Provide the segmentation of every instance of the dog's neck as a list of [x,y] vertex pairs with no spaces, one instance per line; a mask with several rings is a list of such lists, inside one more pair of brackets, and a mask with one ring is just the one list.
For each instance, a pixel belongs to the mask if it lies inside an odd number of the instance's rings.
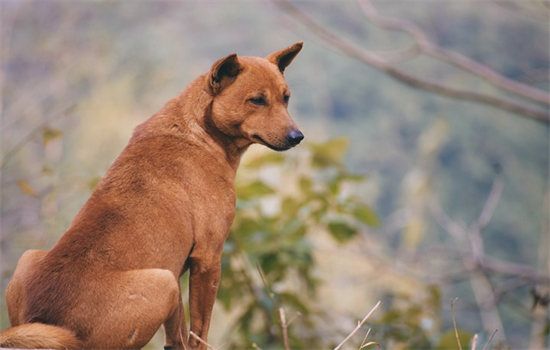
[[159,136],[159,130],[165,130],[161,133],[182,137],[188,142],[200,145],[205,151],[216,155],[216,159],[225,159],[231,168],[236,172],[242,155],[251,143],[250,141],[235,138],[224,134],[217,129],[211,120],[211,107],[215,97],[208,91],[205,77],[201,76],[190,84],[181,94],[167,103],[159,112],[142,124],[137,127],[134,133],[134,138],[149,137],[154,131],[154,136]]

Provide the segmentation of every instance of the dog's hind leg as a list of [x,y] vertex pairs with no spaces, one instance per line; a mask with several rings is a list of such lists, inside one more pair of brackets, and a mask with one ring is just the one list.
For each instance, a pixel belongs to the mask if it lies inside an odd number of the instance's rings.
[[165,335],[166,339],[164,349],[186,349],[188,334],[185,322],[184,311],[184,307],[180,296],[179,305],[175,311],[164,324],[165,331]]
[[79,325],[94,325],[88,328],[89,334],[83,340],[83,348],[107,348],[130,349],[140,348],[146,345],[160,327],[178,311],[181,298],[177,280],[171,271],[163,269],[144,269],[104,273],[95,280],[89,282],[81,297],[82,302],[77,304],[71,311],[71,319]]
[[34,270],[36,265],[47,253],[47,251],[39,250],[27,250],[20,258],[11,280],[8,285],[6,291],[6,301],[10,322],[13,327],[24,323],[24,305],[26,301],[26,290],[24,289],[25,281],[30,272]]

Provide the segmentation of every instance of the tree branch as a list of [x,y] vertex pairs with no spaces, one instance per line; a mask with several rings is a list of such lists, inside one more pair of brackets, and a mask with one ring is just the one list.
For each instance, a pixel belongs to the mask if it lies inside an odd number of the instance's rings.
[[288,335],[288,324],[286,320],[286,315],[284,309],[281,307],[279,307],[279,315],[282,333],[284,348],[284,350],[290,350],[289,340]]
[[[467,229],[453,220],[435,203],[430,203],[430,209],[431,213],[438,225],[454,239],[457,244],[457,249],[460,254],[461,258],[465,263],[466,270],[469,271],[480,268],[488,272],[497,273],[531,281],[533,283],[550,284],[550,276],[538,271],[532,267],[527,265],[514,263],[487,256],[482,251],[475,258],[471,247],[472,241],[469,241],[469,248],[462,248],[460,246],[469,234]],[[474,249],[479,251],[478,246]]]
[[411,22],[401,19],[387,17],[380,15],[370,0],[358,0],[359,4],[369,21],[382,28],[390,30],[395,30],[405,32],[412,36],[421,52],[427,55],[481,78],[496,87],[535,102],[541,103],[547,106],[550,104],[550,95],[544,91],[513,80],[508,78],[489,67],[454,51],[445,49],[431,42],[421,28]]
[[479,266],[487,271],[515,277],[521,279],[529,280],[534,283],[545,284],[550,284],[550,276],[540,272],[527,265],[519,264],[510,262],[487,256],[483,256]]
[[367,314],[357,325],[354,330],[350,333],[348,335],[341,343],[336,346],[333,350],[339,350],[362,326],[374,312],[380,305],[382,301],[378,301],[374,306]]
[[272,0],[276,5],[293,18],[302,24],[318,37],[330,46],[337,49],[346,55],[382,71],[393,78],[409,86],[443,96],[455,99],[478,103],[516,114],[523,117],[547,124],[550,122],[549,114],[547,110],[536,108],[519,103],[512,100],[456,88],[445,85],[417,77],[393,66],[381,57],[363,49],[340,37],[324,27],[286,0]]
[[499,314],[497,306],[497,299],[491,282],[487,275],[487,261],[483,245],[483,240],[481,236],[481,231],[489,222],[500,199],[503,188],[503,184],[500,179],[496,179],[493,183],[491,190],[484,204],[477,221],[467,230],[456,224],[446,215],[442,215],[443,209],[432,210],[436,217],[436,219],[442,226],[452,237],[459,244],[466,239],[469,243],[469,254],[464,251],[461,252],[462,262],[465,267],[471,269],[469,276],[471,287],[480,312],[481,321],[486,332],[496,329],[501,330],[500,334],[501,340],[506,341],[506,337],[502,321]]

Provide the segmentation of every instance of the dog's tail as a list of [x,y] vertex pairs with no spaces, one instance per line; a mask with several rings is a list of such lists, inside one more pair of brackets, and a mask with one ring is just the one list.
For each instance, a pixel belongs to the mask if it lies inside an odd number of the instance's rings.
[[61,327],[39,323],[28,323],[12,327],[0,333],[0,347],[13,348],[23,348],[27,349],[31,348],[42,349],[76,349],[81,348],[81,343],[74,333],[67,329]]

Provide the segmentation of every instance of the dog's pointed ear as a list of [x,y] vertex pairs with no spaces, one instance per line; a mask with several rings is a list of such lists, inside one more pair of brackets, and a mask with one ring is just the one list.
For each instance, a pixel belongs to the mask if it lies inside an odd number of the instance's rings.
[[300,51],[303,46],[303,42],[298,42],[284,49],[271,53],[266,58],[271,62],[278,66],[279,70],[283,73],[285,69],[292,61]]
[[211,92],[215,95],[222,91],[222,90],[233,82],[242,69],[241,63],[240,65],[237,54],[234,53],[218,60],[213,64],[208,75],[208,82]]

